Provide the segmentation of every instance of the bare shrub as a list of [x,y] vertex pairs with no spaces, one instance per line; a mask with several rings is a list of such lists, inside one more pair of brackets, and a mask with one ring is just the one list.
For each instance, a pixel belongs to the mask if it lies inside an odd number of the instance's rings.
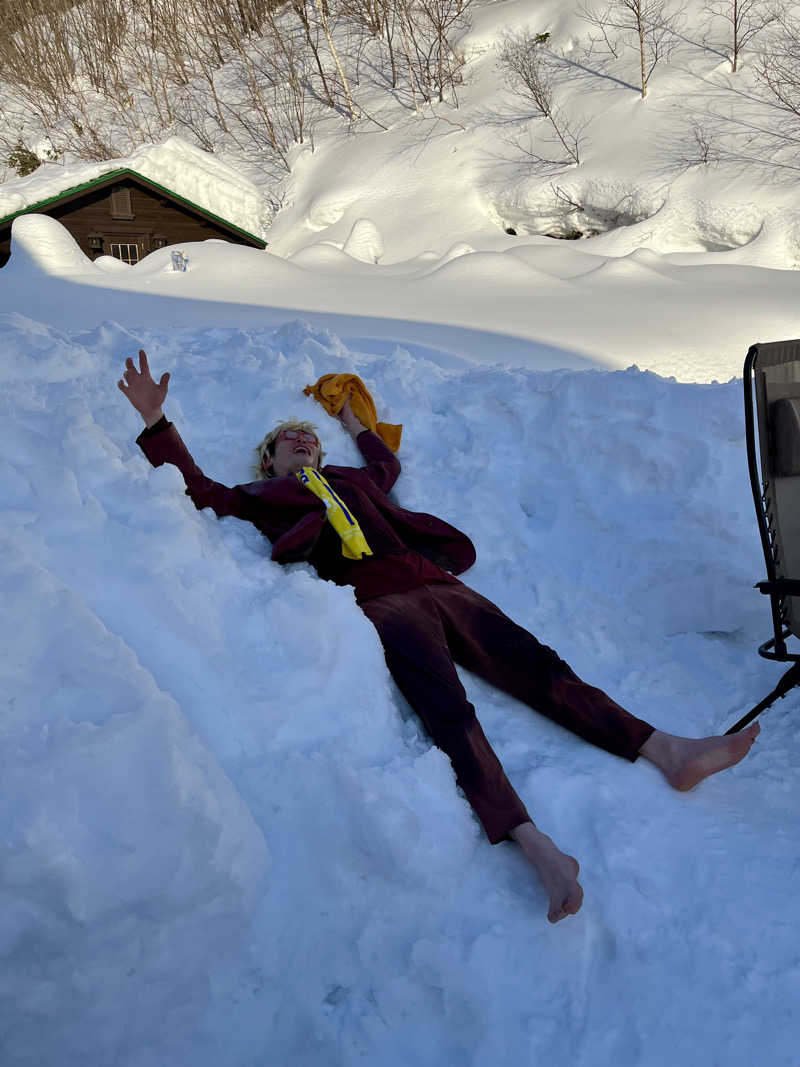
[[498,53],[499,63],[512,90],[535,107],[542,116],[547,119],[566,157],[551,159],[535,153],[529,153],[539,163],[550,165],[578,164],[580,160],[580,148],[582,129],[573,128],[555,100],[554,77],[555,61],[548,47],[549,34],[544,33],[536,34],[526,30],[504,37]]
[[772,100],[789,118],[794,126],[794,119],[800,119],[800,19],[783,14],[777,21],[779,31],[762,54],[756,69],[758,82],[765,89]]
[[418,95],[424,102],[445,102],[446,97],[453,106],[458,106],[458,88],[462,80],[464,57],[456,49],[453,42],[454,35],[466,27],[470,0],[395,0],[393,21],[400,38],[411,90],[416,104]]
[[267,0],[0,0],[0,76],[3,80],[2,114],[13,117],[0,125],[0,147],[12,152],[21,134],[26,142],[49,141],[57,152],[94,160],[125,154],[142,143],[184,131],[210,152],[221,149],[251,158],[268,159],[286,170],[290,145],[308,140],[322,105],[338,111],[350,121],[363,117],[379,123],[355,101],[352,90],[371,40],[369,60],[380,71],[376,50],[388,51],[391,88],[396,89],[407,71],[413,100],[448,100],[455,105],[464,60],[451,42],[464,23],[469,0],[290,0],[289,5]]
[[714,163],[720,162],[723,157],[723,151],[718,144],[716,135],[707,124],[697,119],[692,119],[683,134],[681,147],[674,158],[675,164],[681,168],[701,165],[708,166]]

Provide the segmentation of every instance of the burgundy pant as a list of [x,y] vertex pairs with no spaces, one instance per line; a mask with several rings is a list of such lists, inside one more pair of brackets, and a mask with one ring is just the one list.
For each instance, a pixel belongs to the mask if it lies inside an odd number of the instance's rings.
[[436,745],[449,756],[459,783],[493,844],[504,839],[511,829],[530,818],[484,734],[455,669],[454,661],[595,745],[633,761],[654,727],[630,714],[599,689],[584,683],[557,654],[507,617],[494,604],[462,584],[436,583],[406,592],[379,596],[360,605],[379,633],[390,672],[406,699],[421,719]]

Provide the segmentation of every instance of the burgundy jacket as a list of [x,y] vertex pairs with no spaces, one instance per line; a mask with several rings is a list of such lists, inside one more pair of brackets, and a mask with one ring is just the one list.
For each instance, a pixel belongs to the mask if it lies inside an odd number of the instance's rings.
[[467,536],[449,524],[429,514],[411,512],[398,506],[387,495],[400,473],[400,462],[376,434],[366,430],[357,437],[357,444],[367,464],[360,468],[325,466],[321,472],[356,516],[374,556],[361,561],[348,560],[342,555],[340,539],[326,519],[324,504],[291,475],[228,487],[207,477],[194,461],[174,426],[165,419],[142,433],[136,441],[154,467],[170,462],[182,472],[187,492],[198,509],[211,507],[219,517],[232,516],[252,522],[272,543],[272,559],[280,563],[309,561],[323,578],[355,586],[358,600],[415,587],[427,581],[453,581],[447,573],[460,574],[475,562],[475,548]]

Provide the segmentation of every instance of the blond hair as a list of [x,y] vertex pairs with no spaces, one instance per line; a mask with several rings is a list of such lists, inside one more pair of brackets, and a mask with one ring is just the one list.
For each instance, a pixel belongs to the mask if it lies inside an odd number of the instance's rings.
[[[263,439],[255,449],[256,459],[253,468],[256,478],[261,479],[275,477],[274,471],[264,467],[265,459],[274,457],[274,448],[278,437],[286,430],[296,430],[315,434],[319,443],[319,434],[316,425],[306,420],[300,420],[295,417],[278,423]],[[320,443],[320,448],[317,466],[321,466],[322,460],[325,454]]]

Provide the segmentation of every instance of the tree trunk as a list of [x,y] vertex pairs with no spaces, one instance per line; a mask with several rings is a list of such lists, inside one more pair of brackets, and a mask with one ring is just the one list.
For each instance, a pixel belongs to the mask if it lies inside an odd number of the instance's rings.
[[356,120],[356,113],[346,76],[342,67],[335,47],[330,32],[326,16],[323,7],[323,0],[315,0],[315,4],[330,51],[335,64],[342,84],[349,113],[351,120]]

